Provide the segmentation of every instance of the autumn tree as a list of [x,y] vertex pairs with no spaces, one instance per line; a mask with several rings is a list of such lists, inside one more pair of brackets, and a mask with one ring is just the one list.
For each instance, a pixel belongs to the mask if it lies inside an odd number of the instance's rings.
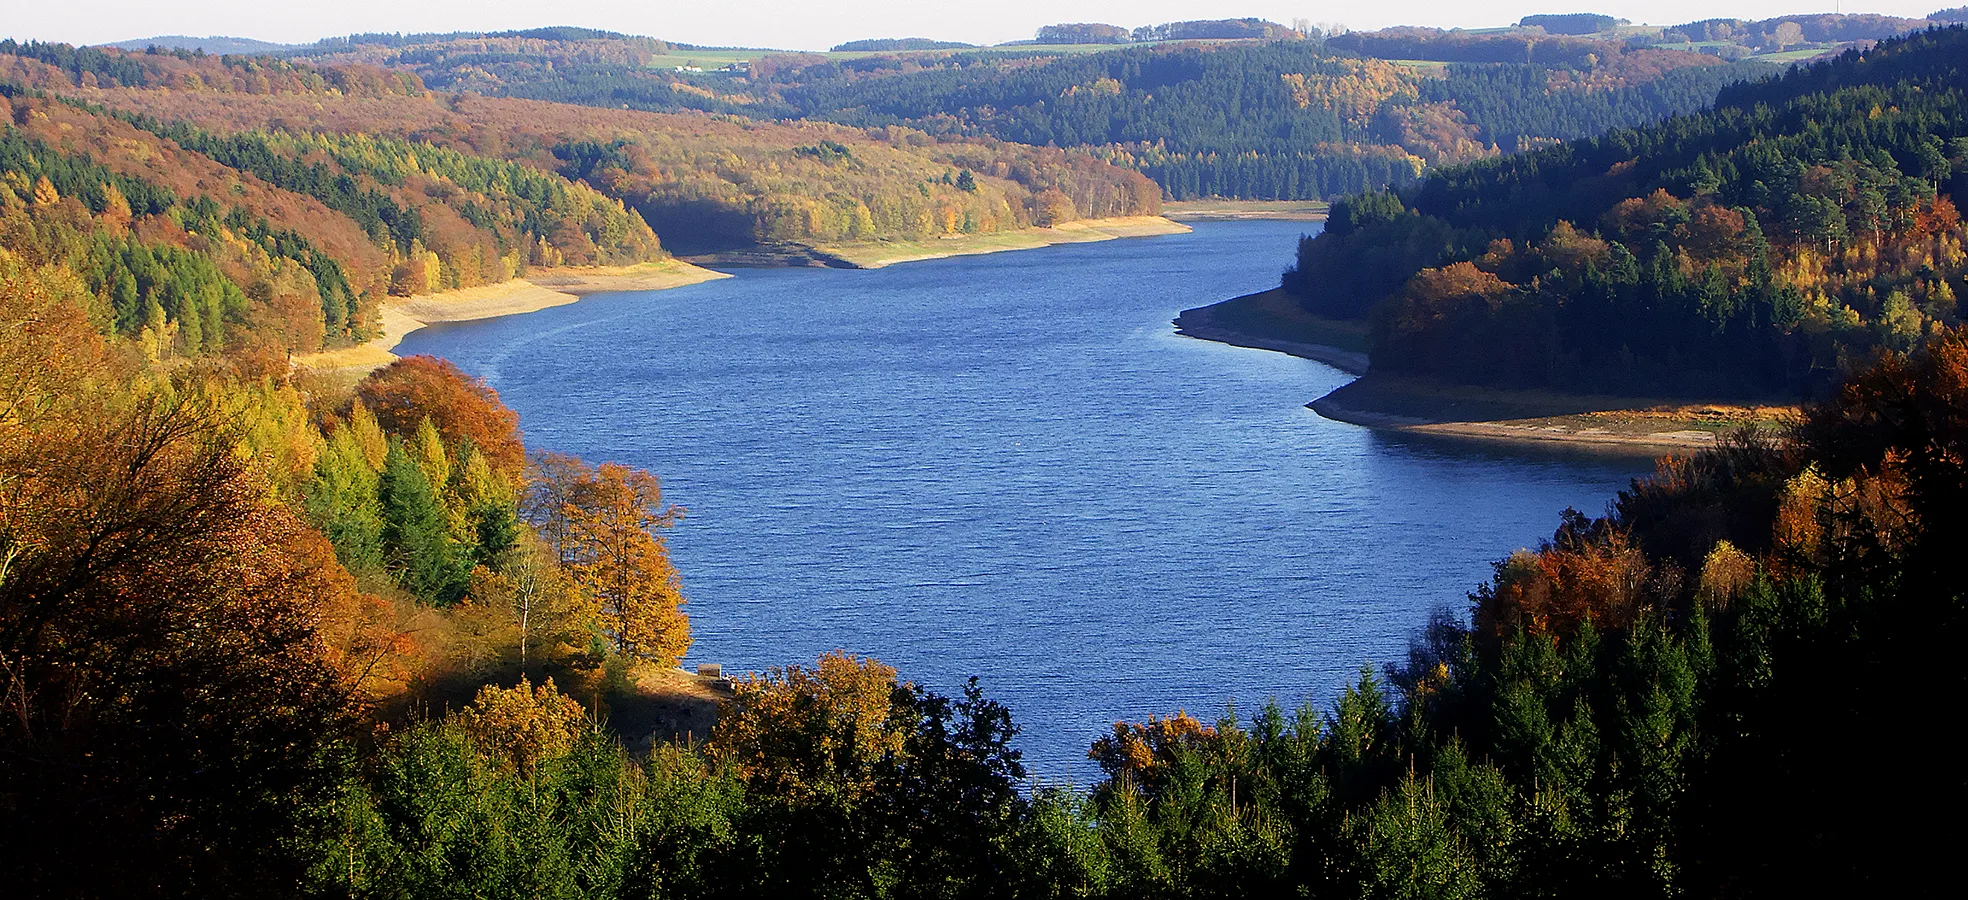
[[893,667],[838,651],[821,656],[816,666],[779,669],[743,682],[713,731],[708,754],[747,783],[751,800],[739,824],[759,836],[745,867],[759,892],[783,895],[875,895],[872,884],[880,881],[919,886],[898,891],[897,896],[989,897],[1011,895],[1016,867],[1010,841],[1029,809],[1017,789],[1026,772],[1010,742],[1017,732],[1005,707],[984,698],[974,678],[957,700],[897,680]]
[[211,896],[253,895],[300,878],[292,843],[268,835],[302,836],[338,778],[336,749],[350,721],[348,683],[331,663],[317,623],[354,598],[353,586],[322,539],[269,494],[240,449],[242,437],[220,407],[206,397],[115,368],[89,339],[77,304],[0,259],[0,321],[12,326],[0,364],[0,706],[0,880],[21,896],[192,893]]
[[567,520],[569,569],[581,589],[593,599],[601,612],[603,624],[618,652],[651,660],[665,666],[674,665],[690,645],[688,621],[678,607],[683,602],[678,576],[656,531],[674,523],[679,511],[664,504],[657,479],[649,473],[606,462],[597,468],[580,470],[559,513]]
[[386,432],[408,439],[416,435],[425,419],[429,419],[445,446],[452,447],[468,442],[497,470],[516,482],[525,472],[526,454],[518,427],[518,415],[500,402],[497,393],[481,380],[467,375],[448,361],[426,356],[412,356],[395,361],[365,378],[357,387],[356,398],[371,411]]
[[593,600],[558,563],[544,543],[529,539],[518,542],[495,568],[483,564],[474,569],[469,594],[470,602],[496,611],[514,628],[519,670],[523,676],[540,664],[567,663],[573,659],[585,663],[598,625],[598,613]]
[[581,735],[590,730],[588,715],[578,702],[561,693],[550,678],[535,686],[523,676],[517,686],[508,690],[490,684],[482,687],[472,705],[459,715],[460,724],[485,754],[525,778],[531,778],[539,762],[569,753]]

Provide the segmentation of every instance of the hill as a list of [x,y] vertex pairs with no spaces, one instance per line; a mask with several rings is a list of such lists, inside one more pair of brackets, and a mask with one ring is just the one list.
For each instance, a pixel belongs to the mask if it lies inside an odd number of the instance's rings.
[[183,50],[217,55],[228,54],[269,54],[288,50],[298,46],[238,37],[220,36],[195,37],[183,35],[163,35],[154,37],[129,40],[100,45],[125,50],[140,51],[153,47],[168,50]]
[[1713,110],[1443,171],[1399,192],[1364,195],[1336,204],[1324,234],[1303,240],[1285,284],[1312,314],[1371,321],[1374,370],[1495,386],[1552,387],[1646,396],[1797,396],[1823,393],[1853,366],[1882,350],[1905,351],[1962,320],[1965,232],[1956,206],[1968,184],[1968,30],[1958,27],[1921,32],[1768,79],[1725,88]]
[[1732,66],[1713,55],[1582,39],[1528,61],[1520,46],[1506,61],[1441,66],[1357,57],[1333,40],[1162,41],[1089,54],[1041,47],[857,54],[697,54],[650,39],[555,40],[446,37],[420,42],[364,43],[309,52],[321,64],[359,64],[412,72],[433,89],[651,111],[699,111],[781,121],[824,120],[866,129],[900,126],[945,137],[986,138],[1035,146],[1075,148],[1152,177],[1172,199],[1214,196],[1261,199],[1319,199],[1407,181],[1428,168],[1640,123],[1707,105],[1721,85],[1762,72],[1754,63]]
[[[607,225],[612,212],[580,227],[599,246],[646,223],[685,252],[703,253],[757,246],[935,238],[947,235],[988,234],[1095,218],[1157,214],[1160,194],[1147,179],[1084,154],[972,138],[937,138],[906,128],[862,129],[818,123],[763,123],[727,116],[660,114],[428,90],[414,73],[355,64],[92,50],[0,43],[0,78],[102,107],[156,133],[250,169],[260,177],[350,211],[374,230],[393,213],[378,206],[385,193],[398,207],[446,208],[435,216],[452,230],[514,220],[554,233],[556,221],[490,209],[477,197],[494,188],[529,197],[575,187],[569,196],[625,204],[635,221]],[[428,164],[472,171],[469,193],[443,194],[393,182]],[[564,261],[616,262],[610,251],[591,252],[569,232],[557,251]],[[420,248],[443,255],[461,244],[423,240]],[[415,236],[396,228],[398,249],[409,255]],[[483,40],[526,43],[542,38],[500,37]],[[366,173],[385,187],[363,187]]]
[[868,52],[923,51],[963,49],[974,49],[975,45],[961,42],[941,41],[919,37],[907,38],[863,39],[843,43],[830,48],[835,52]]

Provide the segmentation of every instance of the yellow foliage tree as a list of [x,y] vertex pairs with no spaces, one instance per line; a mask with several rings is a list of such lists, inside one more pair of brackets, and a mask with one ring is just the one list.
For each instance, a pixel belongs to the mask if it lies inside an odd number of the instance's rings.
[[904,724],[891,719],[897,671],[878,661],[837,651],[822,656],[814,669],[791,667],[738,683],[734,700],[717,721],[708,749],[714,758],[737,765],[751,782],[776,796],[796,801],[824,799],[849,804],[872,788],[874,765],[886,755],[901,752],[905,739]]
[[580,587],[600,608],[603,624],[619,652],[648,659],[664,666],[674,665],[690,647],[689,623],[679,608],[683,602],[678,575],[655,531],[673,523],[678,513],[663,503],[657,478],[649,473],[608,462],[582,474],[567,493],[564,515],[568,527],[570,570]]
[[529,778],[540,763],[567,754],[590,725],[586,710],[576,701],[559,692],[550,677],[536,687],[523,677],[515,687],[507,689],[491,685],[482,687],[472,705],[458,715],[459,723],[485,755]]

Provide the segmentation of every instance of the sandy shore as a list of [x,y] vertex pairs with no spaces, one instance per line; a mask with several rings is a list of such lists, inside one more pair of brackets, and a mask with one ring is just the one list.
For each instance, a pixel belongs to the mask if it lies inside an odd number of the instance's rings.
[[1364,330],[1356,323],[1334,322],[1305,314],[1289,296],[1276,289],[1182,312],[1175,322],[1179,333],[1201,339],[1278,352],[1313,360],[1363,376],[1306,405],[1325,418],[1377,429],[1430,436],[1516,444],[1542,444],[1616,453],[1688,452],[1713,446],[1718,436],[1742,428],[1777,431],[1798,420],[1797,406],[1779,404],[1694,403],[1645,398],[1501,390],[1369,373]]
[[1135,216],[1076,221],[1057,226],[981,235],[965,235],[922,241],[879,241],[821,245],[811,248],[838,263],[851,267],[872,269],[903,262],[1037,248],[1059,244],[1095,242],[1126,238],[1189,233],[1190,227],[1160,216]]
[[1269,220],[1298,221],[1324,221],[1328,216],[1330,204],[1320,201],[1274,201],[1206,199],[1198,200],[1164,202],[1163,215],[1170,219],[1183,222],[1194,221]]
[[380,308],[381,332],[376,338],[356,346],[296,356],[293,365],[323,374],[361,375],[388,364],[398,358],[392,351],[409,333],[433,323],[479,320],[532,312],[571,303],[588,294],[615,291],[662,290],[729,276],[677,260],[666,260],[632,266],[543,269],[507,282],[404,298],[391,298]]
[[1720,431],[1666,426],[1673,430],[1637,431],[1618,430],[1583,419],[1567,421],[1566,417],[1485,422],[1475,421],[1445,421],[1349,408],[1324,397],[1307,405],[1324,418],[1372,428],[1415,434],[1508,443],[1554,444],[1619,452],[1665,453],[1700,450],[1713,446]]
[[1656,398],[1578,394],[1539,390],[1505,390],[1371,372],[1307,405],[1325,418],[1376,428],[1423,435],[1520,444],[1559,444],[1582,449],[1624,453],[1688,452],[1714,446],[1718,437],[1742,429],[1779,432],[1798,421],[1800,413],[1795,405],[1681,401]]

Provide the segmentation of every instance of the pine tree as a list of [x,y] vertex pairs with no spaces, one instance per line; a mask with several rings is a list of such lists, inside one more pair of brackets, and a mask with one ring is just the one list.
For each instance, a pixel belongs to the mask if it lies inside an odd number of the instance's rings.
[[336,556],[354,573],[380,572],[384,567],[383,542],[384,525],[379,497],[379,474],[369,463],[352,428],[344,426],[334,433],[316,461],[314,478],[305,489],[304,504],[311,519],[335,547]]
[[451,536],[444,506],[422,469],[398,440],[392,439],[380,480],[380,492],[384,526],[382,537],[388,565],[398,584],[427,603],[450,605],[462,596],[469,578],[469,562]]

